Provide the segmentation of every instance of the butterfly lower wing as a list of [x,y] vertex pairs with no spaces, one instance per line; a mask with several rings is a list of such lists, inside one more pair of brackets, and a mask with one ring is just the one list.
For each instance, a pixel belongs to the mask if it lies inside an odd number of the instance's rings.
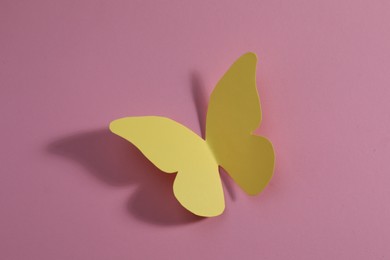
[[239,186],[247,193],[251,195],[255,195],[262,191],[267,186],[273,175],[274,161],[274,154],[272,145],[267,138],[260,136],[250,136],[246,137],[236,138],[235,141],[229,142],[229,148],[223,150],[219,150],[219,156],[218,156],[220,164]]
[[152,116],[145,117],[132,117],[122,118],[111,122],[110,127],[111,131],[132,143],[154,164],[161,170],[168,173],[177,173],[174,185],[174,193],[179,202],[187,209],[197,215],[202,216],[215,216],[221,214],[224,209],[224,198],[222,186],[218,171],[218,166],[207,144],[204,140],[187,128],[180,124],[167,118]]
[[186,167],[185,169],[179,170],[174,182],[174,193],[179,202],[186,208],[197,215],[205,217],[211,217],[220,215],[224,210],[225,206],[224,199],[224,195],[218,169],[218,165],[214,162],[208,163],[199,163],[193,167]]
[[247,53],[240,57],[229,69],[218,83],[211,95],[207,114],[206,133],[206,140],[214,154],[217,161],[229,174],[240,187],[249,194],[256,194],[263,190],[270,180],[273,174],[274,164],[274,153],[272,145],[266,138],[250,134],[258,127],[261,121],[261,109],[256,84],[256,65],[257,59],[255,54],[251,53]]

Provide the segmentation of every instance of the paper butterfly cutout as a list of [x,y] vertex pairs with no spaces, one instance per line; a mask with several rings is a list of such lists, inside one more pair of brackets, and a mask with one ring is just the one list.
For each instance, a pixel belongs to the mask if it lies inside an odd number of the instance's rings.
[[225,209],[224,195],[218,167],[222,166],[238,185],[247,193],[251,195],[257,194],[263,190],[269,182],[273,174],[274,166],[274,152],[271,142],[264,137],[251,134],[260,125],[262,114],[256,84],[256,68],[257,58],[254,53],[246,53],[233,64],[218,83],[212,93],[210,98],[206,122],[206,136],[205,140],[184,126],[168,118],[156,116],[134,117],[128,117],[115,120],[110,124],[110,130],[114,133],[134,144],[146,157],[162,171],[168,173],[177,173],[173,187],[174,194],[180,204],[193,213],[200,216],[209,217],[220,215]]

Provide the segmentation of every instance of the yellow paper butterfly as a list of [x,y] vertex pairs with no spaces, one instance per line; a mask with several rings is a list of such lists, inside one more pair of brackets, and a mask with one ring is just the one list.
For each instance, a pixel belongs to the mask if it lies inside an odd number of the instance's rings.
[[256,84],[256,66],[257,58],[254,53],[246,53],[233,64],[218,83],[211,95],[207,115],[205,140],[184,126],[168,118],[155,116],[135,117],[126,117],[111,122],[110,127],[111,131],[132,143],[153,163],[162,171],[168,173],[177,173],[173,187],[174,195],[183,206],[196,215],[210,217],[219,215],[223,212],[225,207],[224,196],[218,166],[223,167],[238,185],[247,193],[251,195],[257,194],[263,190],[269,182],[273,174],[274,166],[274,153],[272,145],[265,137],[252,135],[253,131],[258,127],[261,121],[261,109]]

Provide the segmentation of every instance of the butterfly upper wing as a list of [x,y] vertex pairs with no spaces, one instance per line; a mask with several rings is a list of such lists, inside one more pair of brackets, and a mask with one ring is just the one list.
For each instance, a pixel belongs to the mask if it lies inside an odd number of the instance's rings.
[[132,117],[122,118],[111,122],[110,127],[111,131],[132,143],[154,164],[161,170],[168,173],[173,173],[178,172],[174,182],[174,192],[175,196],[182,205],[190,211],[199,216],[215,216],[222,213],[225,206],[222,186],[218,170],[218,166],[207,144],[204,140],[187,128],[180,124],[167,118],[154,116],[149,116],[145,117]]
[[217,161],[229,174],[240,187],[249,194],[256,194],[263,190],[270,180],[273,174],[274,164],[274,153],[272,145],[265,137],[255,136],[251,134],[259,125],[261,121],[261,108],[256,86],[256,66],[257,58],[254,53],[247,53],[240,57],[229,69],[218,83],[211,95],[207,114],[206,131],[206,140],[214,154]]

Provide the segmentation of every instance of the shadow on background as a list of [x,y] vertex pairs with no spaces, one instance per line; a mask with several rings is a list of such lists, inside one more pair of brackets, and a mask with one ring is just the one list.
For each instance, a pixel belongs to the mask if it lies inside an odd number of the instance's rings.
[[138,219],[144,221],[159,225],[171,225],[184,224],[199,221],[203,218],[194,215],[181,206],[173,194],[173,181],[176,174],[167,174],[162,172],[158,169],[142,155],[140,151],[130,143],[123,139],[113,134],[107,129],[93,131],[77,134],[55,141],[49,144],[48,149],[50,153],[64,157],[77,162],[86,167],[87,172],[108,185],[115,186],[124,186],[137,185],[137,189],[131,196],[127,204],[127,209],[129,213]]
[[[140,220],[160,225],[169,225],[184,224],[198,221],[205,218],[194,215],[181,206],[173,194],[173,182],[176,174],[166,174],[158,169],[146,158],[142,154],[137,148],[127,141],[113,134],[107,129],[103,129],[76,134],[56,140],[48,145],[48,151],[53,154],[61,156],[81,164],[87,169],[87,172],[108,185],[115,186],[123,186],[138,185],[136,191],[130,198],[127,204],[127,209],[129,213]],[[203,85],[197,72],[190,74],[191,92],[196,110],[198,115],[198,119],[203,139],[205,136],[206,117],[208,98]],[[231,179],[222,168],[220,175],[226,191],[231,199],[235,201],[235,195]]]

